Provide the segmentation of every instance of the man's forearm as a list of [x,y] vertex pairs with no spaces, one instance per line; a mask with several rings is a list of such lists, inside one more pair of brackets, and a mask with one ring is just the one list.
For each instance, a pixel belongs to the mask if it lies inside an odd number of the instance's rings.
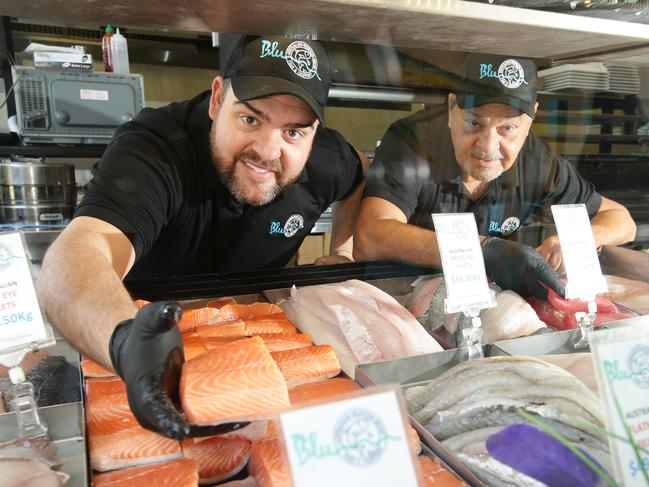
[[591,220],[591,224],[596,244],[598,248],[604,245],[619,245],[634,240],[636,232],[636,225],[626,209],[610,209],[599,213]]
[[391,219],[373,219],[362,224],[357,230],[355,235],[354,254],[355,259],[368,261],[387,260],[400,261],[427,267],[441,267],[441,261],[435,232]]
[[344,200],[334,203],[332,210],[332,229],[329,253],[343,256],[353,260],[352,254],[353,250],[353,234],[354,224],[357,216],[364,184],[362,183]]
[[46,255],[37,282],[38,297],[50,320],[69,342],[83,353],[107,368],[112,368],[108,352],[109,339],[117,323],[133,317],[137,310],[122,283],[109,262],[102,253],[90,246],[80,243],[74,243],[62,236],[50,248]]

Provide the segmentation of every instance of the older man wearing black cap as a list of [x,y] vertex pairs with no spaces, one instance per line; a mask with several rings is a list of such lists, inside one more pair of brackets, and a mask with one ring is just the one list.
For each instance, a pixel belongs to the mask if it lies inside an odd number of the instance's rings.
[[329,61],[324,47],[319,42],[279,37],[223,36],[221,70],[210,90],[190,100],[155,109],[144,109],[134,120],[121,126],[97,165],[73,220],[47,252],[37,286],[39,297],[52,322],[74,346],[106,368],[112,367],[126,382],[129,404],[141,425],[178,439],[188,436],[191,427],[166,394],[176,387],[183,358],[182,343],[176,326],[181,311],[176,303],[152,303],[138,311],[121,282],[124,277],[152,277],[259,269],[285,266],[325,209],[338,200],[342,210],[333,212],[332,253],[321,264],[350,261],[352,227],[360,196],[366,159],[333,130],[324,128],[324,109],[330,85]]
[[590,216],[596,245],[623,243],[634,239],[636,226],[625,207],[598,194],[592,184],[584,180],[566,160],[552,152],[530,129],[538,104],[536,100],[536,67],[532,60],[496,55],[470,54],[464,60],[462,89],[448,95],[448,106],[422,111],[393,124],[383,137],[370,170],[354,235],[354,256],[359,260],[394,259],[426,266],[440,267],[440,259],[431,213],[473,212],[482,239],[487,273],[500,287],[543,298],[547,293],[543,284],[564,295],[564,290],[556,271],[562,271],[561,250],[556,236],[549,237],[535,249],[514,241],[518,228],[534,214],[541,214],[552,204],[584,203]]

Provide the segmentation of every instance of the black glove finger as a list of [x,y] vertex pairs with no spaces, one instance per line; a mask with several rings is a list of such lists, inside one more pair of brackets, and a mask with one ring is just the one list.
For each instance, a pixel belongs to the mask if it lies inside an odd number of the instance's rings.
[[166,302],[154,302],[146,305],[139,310],[134,321],[141,330],[146,333],[162,333],[167,331],[174,327],[180,320],[182,314],[182,310],[179,304],[172,301]]
[[[129,394],[129,403],[134,414],[141,426],[147,429],[164,434],[166,436],[179,440],[187,438],[190,432],[190,425],[182,413],[181,414],[166,393],[157,379],[148,383],[141,382],[137,392],[137,396],[132,398]],[[131,404],[132,400],[136,404]]]
[[546,296],[548,295],[547,288],[543,286],[539,280],[535,279],[527,287],[525,295],[522,295],[523,297],[532,296],[544,301],[547,301],[548,297]]
[[216,425],[207,425],[203,426],[195,425],[190,425],[189,437],[202,437],[218,435],[228,433],[240,429],[249,425],[249,422],[238,422],[234,423],[227,423]]
[[[537,279],[551,289],[561,296],[565,298],[565,285],[561,281],[558,273],[553,269],[544,261],[537,270]],[[545,297],[536,296],[547,301],[547,290],[544,290]]]

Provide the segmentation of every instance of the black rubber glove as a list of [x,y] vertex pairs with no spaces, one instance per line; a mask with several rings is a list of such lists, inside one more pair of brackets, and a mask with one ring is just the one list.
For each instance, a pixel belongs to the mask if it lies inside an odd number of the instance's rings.
[[552,289],[562,296],[565,296],[565,287],[561,282],[559,276],[543,257],[531,247],[523,244],[490,236],[483,244],[483,254],[487,276],[499,286],[504,289],[512,290],[524,297],[532,295],[540,299],[547,300],[547,290],[541,283]]
[[141,426],[179,440],[187,437],[190,432],[190,425],[178,408],[178,388],[181,370],[184,359],[181,335],[176,325],[181,316],[181,306],[174,302],[154,302],[142,307],[134,318],[120,323],[113,332],[110,343],[110,357],[115,370],[126,384],[128,399],[131,410]]

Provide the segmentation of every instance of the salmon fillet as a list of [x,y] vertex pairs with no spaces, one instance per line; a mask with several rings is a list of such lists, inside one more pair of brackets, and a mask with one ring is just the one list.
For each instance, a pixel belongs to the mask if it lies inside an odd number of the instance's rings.
[[202,327],[233,321],[238,319],[238,315],[234,313],[230,307],[240,305],[226,305],[220,308],[205,307],[201,308],[184,310],[178,325],[180,332],[194,331]]
[[132,303],[139,309],[140,309],[145,306],[145,305],[150,303],[150,301],[145,300],[141,299],[137,299]]
[[430,458],[420,454],[418,458],[420,471],[424,482],[423,487],[457,487],[466,486],[466,484],[450,471],[445,468],[438,462]]
[[138,426],[139,424],[131,411],[126,394],[126,392],[121,393],[107,394],[89,397],[87,403],[86,416],[87,414],[87,427],[89,435],[104,435],[113,433]]
[[209,351],[184,363],[180,383],[180,398],[189,422],[193,424],[217,424],[226,422],[265,419],[290,407],[287,387],[281,372],[262,341],[258,336],[243,340],[238,340]]
[[339,363],[334,350],[330,345],[318,345],[309,347],[270,353],[272,358],[276,361],[288,387],[291,388],[299,385],[331,378],[339,374],[341,370]]
[[310,335],[301,333],[265,333],[261,334],[258,334],[263,340],[269,351],[274,352],[294,349],[308,347],[313,345]]
[[223,438],[216,436],[198,441],[191,439],[180,442],[184,457],[195,461],[198,465],[200,484],[212,484],[232,477],[242,470],[248,462],[250,454],[250,442],[246,439],[234,437],[230,438]]
[[240,337],[247,336],[247,333],[245,329],[245,323],[241,320],[236,320],[222,323],[203,327],[196,329],[196,333],[203,337],[218,337],[231,336]]
[[150,465],[131,468],[100,474],[93,477],[92,483],[93,487],[131,487],[134,485],[138,485],[142,487],[150,486],[163,487],[195,487],[198,483],[198,470],[197,465],[193,460],[181,459],[160,464]]
[[259,317],[278,314],[283,314],[282,308],[272,303],[256,302],[258,303],[246,304],[227,304],[220,309],[223,311],[237,316],[235,319],[240,319],[244,320]]
[[185,360],[189,360],[207,351],[207,348],[201,336],[194,332],[186,332],[182,333],[182,337],[184,356]]
[[93,378],[85,380],[85,388],[87,399],[101,395],[109,394],[122,393],[126,393],[126,386],[120,377],[109,377],[107,378]]
[[351,379],[340,377],[317,382],[302,384],[289,389],[289,398],[292,406],[300,406],[334,397],[348,392],[360,389],[359,385]]
[[282,314],[277,314],[275,315],[256,317],[245,319],[244,318],[246,334],[251,335],[277,333],[290,333],[297,334],[297,327]]
[[236,304],[236,300],[232,297],[223,297],[219,298],[213,299],[207,301],[206,306],[209,307],[215,307],[220,308],[223,306],[227,304]]
[[288,462],[285,458],[279,442],[274,439],[253,442],[251,446],[251,454],[249,468],[250,474],[254,476],[260,487],[292,487],[293,483],[291,478],[290,469]]
[[179,442],[150,431],[138,426],[122,430],[109,434],[89,434],[89,444],[92,468],[100,472],[172,460],[182,457],[182,452]]
[[115,373],[106,369],[90,359],[84,356],[81,360],[80,364],[84,377],[112,377],[116,375]]
[[208,336],[203,338],[203,341],[208,350],[211,350],[215,348],[221,347],[224,345],[229,344],[235,341],[250,338],[245,336],[220,336],[212,337]]

